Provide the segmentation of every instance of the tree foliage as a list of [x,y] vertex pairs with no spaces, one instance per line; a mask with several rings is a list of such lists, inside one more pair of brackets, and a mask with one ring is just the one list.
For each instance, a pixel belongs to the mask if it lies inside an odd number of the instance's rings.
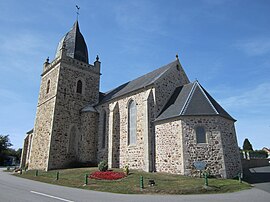
[[252,145],[248,139],[246,138],[244,141],[243,146],[243,150],[246,151],[253,151],[253,149]]
[[12,146],[11,141],[10,143],[9,135],[0,135],[0,154],[1,154],[5,151],[10,147]]
[[22,149],[15,150],[15,149],[9,147],[13,146],[11,142],[10,143],[9,135],[0,135],[0,165],[5,165],[6,163],[10,158],[10,156],[15,157],[15,160],[18,162],[20,159],[22,151]]

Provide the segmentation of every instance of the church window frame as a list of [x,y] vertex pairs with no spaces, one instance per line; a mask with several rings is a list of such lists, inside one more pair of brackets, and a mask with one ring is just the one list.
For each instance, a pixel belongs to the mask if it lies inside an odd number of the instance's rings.
[[196,143],[199,144],[207,144],[207,134],[204,126],[197,126],[195,129],[196,139]]
[[81,80],[78,80],[77,82],[76,89],[76,93],[82,94],[82,91],[83,85]]
[[46,91],[46,93],[47,95],[50,91],[50,87],[51,83],[50,78],[47,82]]
[[132,99],[128,101],[128,145],[136,145],[137,141],[137,106],[136,102]]
[[75,91],[76,94],[84,95],[85,87],[85,82],[83,78],[77,78],[76,82]]

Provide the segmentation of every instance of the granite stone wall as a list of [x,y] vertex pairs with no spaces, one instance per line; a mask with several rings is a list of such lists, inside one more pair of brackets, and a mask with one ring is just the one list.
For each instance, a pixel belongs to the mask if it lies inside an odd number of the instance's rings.
[[[54,108],[56,101],[57,86],[58,84],[59,70],[60,68],[58,64],[53,68],[48,70],[41,78],[41,82],[39,96],[35,122],[33,134],[33,138],[30,156],[29,169],[47,169],[48,167],[49,150],[52,132],[52,126],[54,115]],[[48,80],[49,81],[49,88],[48,85]]]
[[[146,96],[145,90],[141,90],[120,99],[109,104],[110,111],[109,120],[109,125],[111,125],[111,129],[109,129],[108,139],[109,143],[108,152],[109,157],[108,158],[109,164],[113,167],[123,167],[128,164],[131,169],[145,169],[146,165],[145,156],[145,145],[144,143],[145,139],[144,135],[145,131],[149,129],[144,127],[145,123],[144,117],[145,115],[145,106],[148,102],[145,102]],[[131,100],[135,101],[136,105],[137,115],[137,131],[136,144],[132,145],[128,145],[128,105]]]
[[25,163],[25,166],[28,166],[29,165],[30,157],[31,148],[32,144],[33,136],[33,132],[31,133],[29,133],[27,137],[28,138],[27,153],[25,159],[26,157],[25,161],[26,159]]
[[233,178],[237,176],[241,171],[242,173],[242,167],[239,149],[238,146],[236,135],[234,124],[234,122],[230,120],[228,120],[221,118],[219,122],[220,123],[222,128],[221,137],[223,150],[225,166],[226,170],[225,171],[225,177],[228,178]]
[[[82,108],[89,104],[98,104],[99,92],[100,62],[96,61],[94,65],[90,65],[61,54],[61,57],[54,60],[51,64],[47,63],[44,66],[44,71],[42,75],[38,106],[34,130],[33,144],[31,153],[29,169],[53,169],[66,167],[75,162],[84,160],[87,161],[97,157],[92,151],[95,146],[90,144],[86,146],[84,141],[93,143],[97,140],[90,140],[92,136],[96,136],[97,132],[89,129],[82,122],[81,112]],[[92,125],[97,125],[96,115],[83,116],[86,120],[90,120]],[[82,81],[82,93],[76,93],[78,79]],[[87,151],[94,156],[86,156]],[[75,140],[73,146],[69,139]],[[72,147],[75,152],[70,152]]]
[[81,162],[85,162],[89,163],[93,165],[97,164],[97,144],[98,130],[98,126],[99,114],[96,112],[83,112],[82,115],[82,121],[81,126],[82,136],[80,141],[79,142],[79,161]]
[[176,87],[184,85],[190,82],[179,62],[175,67],[168,69],[164,74],[160,76],[155,83],[155,115],[157,116],[163,108],[174,91]]
[[[219,116],[183,116],[176,119],[156,123],[156,165],[157,171],[164,172],[185,174],[183,175],[200,176],[193,163],[197,161],[202,161],[207,164],[206,168],[210,175],[225,178],[231,178],[236,176],[241,170],[241,166],[236,137],[234,129],[234,121],[226,119]],[[196,127],[203,126],[206,133],[206,143],[197,143],[196,136]]]
[[[233,177],[235,171],[241,169],[240,159],[239,156],[239,152],[234,149],[238,148],[235,133],[233,134],[232,130],[234,127],[234,121],[226,119],[219,116],[194,116],[192,117],[181,117],[182,123],[183,137],[183,141],[184,167],[186,175],[198,175],[193,163],[196,161],[203,161],[207,163],[207,169],[210,173],[212,175],[224,178],[229,178]],[[205,128],[206,134],[207,143],[197,143],[196,138],[196,134],[195,129],[197,126],[201,126]]]
[[[108,142],[109,124],[109,113],[108,104],[106,104],[96,107],[99,113],[98,131],[97,142],[97,161],[98,163],[104,160],[108,162]],[[103,142],[104,140],[104,144]]]
[[156,135],[155,133],[156,147],[156,171],[159,172],[165,172],[177,174],[184,174],[183,161],[182,134],[181,125],[181,121],[179,120],[174,120],[170,122],[167,122],[157,123],[155,129]]
[[145,127],[145,129],[148,133],[147,132],[146,136],[148,139],[148,141],[146,147],[148,147],[148,151],[146,154],[146,159],[148,159],[146,170],[152,172],[152,171],[156,171],[155,162],[156,152],[155,147],[156,149],[155,130],[154,122],[155,118],[155,105],[154,94],[153,89],[151,89],[146,100],[147,110],[146,108],[147,117],[145,117],[145,119],[147,123]]
[[24,137],[24,141],[22,151],[20,165],[21,168],[24,168],[28,163],[29,165],[29,158],[31,143],[31,138],[32,134],[27,134],[25,138]]
[[[67,57],[63,59],[59,76],[59,82],[57,94],[57,100],[55,106],[54,121],[52,129],[53,133],[50,148],[49,169],[61,168],[71,166],[77,162],[84,161],[93,161],[97,154],[91,150],[96,150],[96,140],[91,137],[97,134],[97,126],[94,130],[84,124],[83,117],[87,120],[85,121],[92,120],[86,124],[97,125],[97,120],[93,120],[96,115],[90,114],[81,117],[81,111],[86,105],[98,103],[99,85],[99,74],[95,70],[95,66],[88,65],[71,58]],[[81,80],[83,84],[82,93],[76,93],[77,80]],[[86,147],[80,147],[83,145],[85,146],[84,139],[92,143]],[[75,152],[70,152],[69,147],[75,148]],[[70,143],[69,139],[74,139],[74,146]],[[86,152],[90,152],[88,157],[86,156]],[[73,126],[77,129],[72,129]],[[93,156],[89,155],[93,154]]]

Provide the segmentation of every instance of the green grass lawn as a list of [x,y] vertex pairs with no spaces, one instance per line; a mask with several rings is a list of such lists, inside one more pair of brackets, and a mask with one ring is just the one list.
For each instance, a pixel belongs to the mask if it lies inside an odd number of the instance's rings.
[[[84,185],[85,181],[85,174],[90,175],[92,172],[97,171],[97,168],[76,168],[74,169],[69,169],[55,170],[46,172],[44,171],[39,171],[37,176],[35,176],[35,171],[27,171],[20,175],[16,174],[14,175],[21,177],[34,180],[59,185],[73,187],[92,190],[107,192],[130,194],[191,194],[214,193],[223,193],[239,191],[250,188],[251,186],[244,182],[240,184],[238,180],[226,179],[209,179],[209,188],[204,187],[204,178],[196,178],[184,176],[161,173],[149,173],[140,171],[132,170],[128,176],[120,180],[112,181],[88,179],[88,185]],[[143,176],[144,180],[144,189],[140,191],[140,176]],[[156,183],[153,187],[148,186],[149,179],[153,179]],[[59,180],[56,180],[56,173],[59,172]],[[123,171],[119,169],[112,169],[115,171]]]

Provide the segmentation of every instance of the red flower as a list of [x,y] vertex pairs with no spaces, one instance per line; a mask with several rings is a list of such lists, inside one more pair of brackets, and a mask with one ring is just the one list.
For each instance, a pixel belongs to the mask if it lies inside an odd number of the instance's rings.
[[125,175],[123,172],[106,171],[105,172],[99,171],[97,171],[93,173],[89,176],[89,178],[96,179],[111,180],[115,180],[120,179],[126,176]]

